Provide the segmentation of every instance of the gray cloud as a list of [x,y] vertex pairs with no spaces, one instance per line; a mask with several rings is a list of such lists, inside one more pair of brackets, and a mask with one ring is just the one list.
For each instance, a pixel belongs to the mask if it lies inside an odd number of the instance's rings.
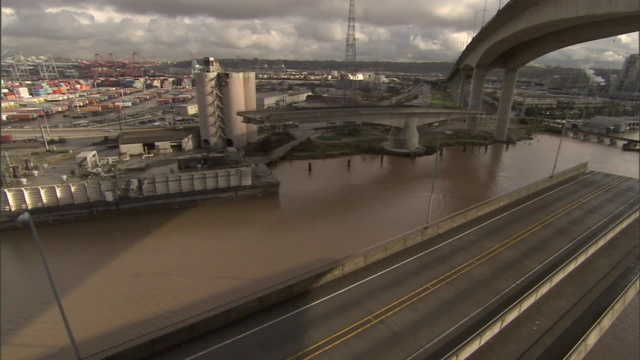
[[[317,0],[311,1],[289,0],[87,0],[49,0],[45,2],[33,0],[2,0],[2,50],[9,53],[20,52],[26,55],[40,55],[49,54],[88,59],[99,53],[106,57],[111,52],[125,58],[135,52],[150,60],[175,60],[206,56],[281,59],[307,59],[340,60],[344,58],[348,5],[348,0]],[[488,1],[486,13],[481,10],[484,0],[429,1],[395,0],[368,0],[356,2],[357,55],[360,60],[377,61],[452,61],[456,59],[469,33],[479,29],[497,10],[497,1]],[[590,66],[619,67],[623,58],[638,50],[637,34],[630,37],[604,40],[563,49],[538,59],[536,63],[579,67]]]

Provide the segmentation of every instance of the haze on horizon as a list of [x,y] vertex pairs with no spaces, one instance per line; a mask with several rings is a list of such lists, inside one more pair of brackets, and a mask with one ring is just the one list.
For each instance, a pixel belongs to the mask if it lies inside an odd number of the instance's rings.
[[[51,0],[44,2],[33,0],[6,0],[2,2],[1,49],[8,55],[19,52],[25,55],[49,55],[90,60],[96,52],[106,57],[110,52],[125,58],[136,52],[148,61],[181,60],[211,56],[222,58],[250,58],[304,60],[344,60],[344,54],[349,0],[317,0],[312,2],[295,0],[88,0]],[[438,0],[427,0],[417,3],[412,0],[356,0],[357,59],[367,61],[403,61],[414,62],[455,61],[472,33],[477,32],[496,12],[500,3],[505,4],[508,0],[487,0],[486,13],[483,9],[486,0],[456,0],[455,4]],[[619,68],[626,57],[638,51],[638,32],[563,48],[536,60],[533,64],[583,68]]]

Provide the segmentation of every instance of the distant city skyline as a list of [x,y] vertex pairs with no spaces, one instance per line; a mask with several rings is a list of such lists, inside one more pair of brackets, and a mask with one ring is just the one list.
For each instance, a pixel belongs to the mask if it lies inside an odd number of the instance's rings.
[[[30,0],[5,0],[2,4],[1,50],[7,55],[19,52],[27,56],[51,55],[89,60],[96,52],[106,57],[112,52],[125,59],[135,51],[148,61],[171,61],[210,56],[222,58],[250,58],[304,60],[344,60],[349,0],[317,0],[312,2],[295,0],[139,0],[135,1],[115,0],[50,0],[46,2]],[[459,0],[455,3],[431,0],[418,3],[412,0],[356,0],[357,59],[367,61],[405,61],[414,62],[455,61],[470,35],[477,32],[507,0],[487,0],[484,12],[485,0]],[[638,32],[567,47],[535,60],[533,64],[585,68],[620,68],[626,57],[639,51]]]

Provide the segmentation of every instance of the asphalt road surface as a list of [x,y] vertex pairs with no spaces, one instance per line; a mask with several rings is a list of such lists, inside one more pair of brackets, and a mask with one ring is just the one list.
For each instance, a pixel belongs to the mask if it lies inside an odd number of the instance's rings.
[[617,221],[638,206],[639,180],[609,174],[589,172],[585,175],[544,195],[531,196],[445,233],[425,243],[394,255],[319,288],[157,355],[155,359],[405,359],[415,354],[420,358],[441,358],[480,327],[485,321],[501,311],[559,265],[562,261],[582,248],[597,235],[601,228]]

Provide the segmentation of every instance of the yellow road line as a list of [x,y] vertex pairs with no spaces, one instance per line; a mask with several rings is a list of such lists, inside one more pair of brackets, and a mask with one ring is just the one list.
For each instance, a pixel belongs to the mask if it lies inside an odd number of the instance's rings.
[[[475,267],[544,226],[552,221],[626,180],[626,178],[617,178],[609,183],[594,191],[575,202],[567,205],[527,228],[521,231],[499,244],[441,276],[386,306],[372,314],[289,358],[289,360],[302,359],[309,359],[324,352],[361,332],[416,301]],[[348,332],[354,330],[333,342],[312,353],[308,354],[307,353]]]

